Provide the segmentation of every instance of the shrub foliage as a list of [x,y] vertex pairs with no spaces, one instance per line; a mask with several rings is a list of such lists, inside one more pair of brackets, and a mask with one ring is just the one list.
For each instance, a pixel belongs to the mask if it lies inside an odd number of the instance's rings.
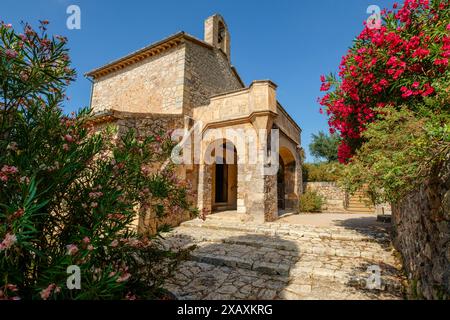
[[323,197],[320,195],[315,191],[309,191],[309,190],[300,196],[299,203],[299,211],[301,212],[314,213],[321,212],[324,201]]
[[[1,24],[0,31],[0,299],[113,299],[156,298],[161,295],[161,284],[176,263],[180,255],[162,249],[158,244],[158,237],[140,237],[131,226],[137,218],[137,207],[151,199],[151,205],[162,205],[166,211],[178,212],[189,209],[186,187],[175,178],[171,165],[155,174],[148,173],[146,166],[166,159],[172,145],[166,138],[157,136],[137,137],[132,131],[116,139],[113,131],[108,129],[94,132],[90,122],[90,110],[84,109],[67,117],[61,110],[67,85],[75,78],[75,71],[71,69],[65,37],[49,37],[46,30],[47,21],[42,21],[38,31],[25,24],[23,33],[18,33],[9,25]],[[67,267],[77,265],[81,271],[81,290],[70,290],[66,285]]]
[[336,162],[331,162],[329,163],[321,163],[303,164],[302,168],[302,172],[303,182],[335,182],[339,180],[343,167],[344,166]]

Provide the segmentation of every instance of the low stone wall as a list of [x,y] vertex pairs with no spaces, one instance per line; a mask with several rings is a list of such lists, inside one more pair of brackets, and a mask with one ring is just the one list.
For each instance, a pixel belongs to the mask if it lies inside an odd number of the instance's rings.
[[324,198],[326,202],[322,209],[323,212],[345,212],[345,200],[346,196],[345,191],[338,187],[335,182],[305,182],[302,190],[309,191],[315,191]]
[[439,173],[438,178],[428,181],[417,190],[411,193],[399,203],[393,206],[394,245],[402,255],[404,266],[411,284],[411,294],[416,297],[430,299],[450,299],[450,169],[450,163],[445,174]]

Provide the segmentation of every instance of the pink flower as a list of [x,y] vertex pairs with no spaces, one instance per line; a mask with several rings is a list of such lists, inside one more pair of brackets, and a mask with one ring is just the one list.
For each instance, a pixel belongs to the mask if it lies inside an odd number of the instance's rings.
[[387,80],[383,78],[383,79],[380,80],[379,85],[383,86],[387,86],[389,84]]
[[6,57],[10,59],[12,59],[16,58],[18,54],[17,53],[15,50],[11,49],[6,49],[5,52]]
[[447,66],[448,64],[448,59],[446,58],[442,58],[444,59],[435,59],[434,61],[434,65],[440,65]]
[[6,285],[6,289],[7,289],[13,292],[17,292],[18,290],[17,286],[13,284],[8,284]]
[[434,93],[434,88],[427,83],[426,83],[423,88],[423,91],[421,95],[425,97],[426,96],[430,95],[430,94]]
[[93,251],[94,250],[94,246],[90,244],[89,244],[87,248],[88,251]]
[[68,134],[64,136],[64,140],[65,140],[70,143],[72,143],[74,140],[72,136]]
[[25,212],[23,208],[21,208],[19,209],[13,213],[12,217],[16,219],[22,217],[24,213]]
[[446,29],[450,31],[450,22],[446,27]]
[[79,250],[77,246],[73,244],[69,244],[71,245],[67,245],[66,247],[68,251],[67,254],[70,255],[75,255]]
[[68,144],[63,144],[63,146],[62,146],[64,151],[69,151],[69,147]]
[[116,282],[124,282],[128,280],[131,276],[131,274],[127,272],[126,272],[117,279]]
[[325,82],[323,83],[322,84],[320,90],[321,91],[328,91],[330,89],[331,85],[330,83]]
[[0,251],[6,250],[12,247],[17,241],[17,237],[13,234],[7,233],[4,239],[0,244]]
[[125,297],[126,300],[137,300],[137,296],[133,294],[130,292],[129,291]]
[[411,96],[412,94],[413,96],[413,91],[404,86],[402,87],[401,88],[402,96],[403,98],[407,98]]
[[43,300],[47,300],[49,297],[52,291],[52,288],[49,287],[41,291],[40,295]]
[[14,166],[12,166],[4,165],[1,170],[1,172],[5,173],[6,174],[14,174],[18,172],[18,169]]
[[86,236],[87,237],[84,237],[82,241],[86,244],[89,244],[90,242],[90,238]]
[[144,175],[149,175],[147,174],[151,173],[151,171],[149,167],[145,165],[142,165],[141,168],[141,173]]
[[112,247],[117,247],[119,243],[118,240],[113,240],[110,245]]
[[103,193],[101,192],[90,192],[89,195],[90,198],[94,199],[99,198],[103,196]]
[[40,294],[40,295],[43,300],[47,300],[49,298],[53,291],[56,293],[58,293],[62,290],[56,284],[52,283],[47,288],[42,290]]
[[92,202],[91,205],[92,208],[97,208],[98,207],[98,203],[96,202]]

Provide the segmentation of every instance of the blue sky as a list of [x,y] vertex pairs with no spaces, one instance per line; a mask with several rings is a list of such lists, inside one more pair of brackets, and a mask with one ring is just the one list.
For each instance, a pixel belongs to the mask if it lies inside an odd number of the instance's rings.
[[[362,28],[362,23],[370,16],[365,12],[370,4],[391,8],[395,0],[271,0],[166,0],[162,1],[134,0],[121,1],[101,0],[2,0],[0,19],[19,29],[21,20],[36,24],[39,19],[50,20],[49,33],[68,36],[73,65],[78,73],[78,80],[69,87],[68,94],[71,98],[63,108],[68,112],[90,104],[90,82],[82,76],[86,72],[181,30],[203,39],[203,21],[209,16],[217,12],[224,17],[230,30],[232,62],[246,84],[258,79],[270,79],[278,85],[278,100],[302,128],[302,144],[307,152],[307,161],[313,161],[308,149],[312,133],[328,129],[326,116],[320,114],[317,99],[320,94],[320,75],[336,71],[341,58]],[[66,25],[66,8],[73,3],[81,8],[81,30],[67,30]]]

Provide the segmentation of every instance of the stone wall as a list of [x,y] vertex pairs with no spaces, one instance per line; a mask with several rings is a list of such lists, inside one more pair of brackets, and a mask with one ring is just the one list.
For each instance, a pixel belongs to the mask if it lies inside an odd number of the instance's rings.
[[135,130],[138,136],[158,135],[161,131],[166,134],[175,129],[184,129],[184,116],[176,114],[160,114],[144,113],[140,114],[120,112],[115,114],[117,118],[116,123],[119,129],[119,133],[124,133],[131,129]]
[[166,113],[182,113],[183,106],[184,84],[185,52],[185,46],[182,45],[175,48],[165,51],[158,55],[154,56],[148,58],[105,76],[95,80],[93,87],[92,104],[93,111],[114,110],[129,112]]
[[278,115],[274,122],[279,128],[281,130],[298,145],[301,145],[301,130],[295,122],[280,104],[278,104],[277,107],[277,113]]
[[437,178],[428,181],[397,204],[392,205],[394,233],[394,244],[398,251],[402,254],[404,266],[411,284],[411,294],[416,297],[423,297],[427,299],[450,299],[450,163],[446,170],[442,170]]
[[186,113],[192,115],[190,111],[193,108],[209,104],[209,100],[211,96],[243,88],[242,84],[237,76],[233,71],[227,57],[218,49],[212,49],[194,43],[186,42],[185,71],[185,89]]
[[[113,116],[115,120],[113,122],[117,127],[119,135],[123,135],[131,129],[135,131],[137,135],[146,137],[152,135],[159,135],[161,132],[166,133],[176,128],[184,128],[184,116],[175,114],[141,114],[118,112],[114,112]],[[192,219],[189,212],[170,212],[162,218],[157,218],[156,213],[149,209],[141,209],[144,207],[136,209],[140,212],[140,217],[134,222],[139,231],[145,233],[154,233],[158,227],[166,224],[172,226],[177,226],[182,222]],[[194,205],[197,199],[198,169],[196,166],[178,166],[177,171],[177,177],[182,180],[189,181],[191,185],[189,199]]]
[[[248,88],[244,88],[230,93],[215,96],[210,99],[210,103],[211,104],[195,108],[193,115],[196,120],[201,120],[205,124],[223,121],[240,119],[251,115],[256,112],[276,112],[276,86],[270,81],[254,81]],[[271,128],[262,128],[266,130]]]
[[345,212],[345,201],[346,195],[345,191],[338,187],[335,182],[305,182],[302,190],[309,191],[315,191],[324,198],[326,202],[322,209],[325,212]]

